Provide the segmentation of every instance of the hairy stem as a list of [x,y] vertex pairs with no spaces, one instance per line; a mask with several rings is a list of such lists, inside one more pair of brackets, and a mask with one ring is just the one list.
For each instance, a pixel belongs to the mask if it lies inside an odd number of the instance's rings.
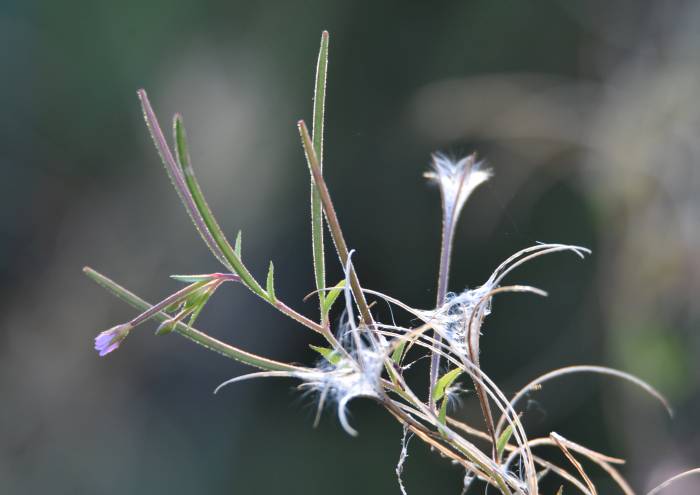
[[[443,222],[441,249],[437,290],[436,307],[438,308],[445,304],[448,287],[451,256],[455,226],[453,219],[446,217]],[[439,376],[440,360],[440,353],[433,352],[431,356],[429,376],[429,403],[432,408],[436,407],[433,395],[433,392]],[[435,332],[434,337],[439,344],[442,340],[441,336]]]
[[137,91],[142,106],[144,118],[154,143],[173,185],[177,192],[196,228],[205,243],[218,260],[230,270],[235,270],[227,261],[195,203],[194,199],[188,190],[184,177],[176,161],[171,152],[164,135],[158,123],[157,119],[144,88]]
[[[321,198],[325,215],[338,254],[343,267],[348,266],[349,252],[328,189],[321,172],[319,163],[306,125],[302,119],[298,125],[309,168]],[[351,265],[350,267],[350,284],[353,295],[365,325],[374,326],[374,322],[355,270]]]

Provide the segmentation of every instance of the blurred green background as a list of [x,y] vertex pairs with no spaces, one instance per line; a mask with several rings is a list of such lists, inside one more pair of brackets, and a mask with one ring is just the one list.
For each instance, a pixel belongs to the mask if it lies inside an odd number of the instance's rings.
[[[540,240],[588,245],[594,254],[583,262],[565,254],[539,260],[515,272],[509,280],[543,287],[551,297],[503,296],[483,328],[482,365],[508,395],[548,369],[569,364],[604,364],[637,374],[667,394],[677,411],[672,422],[653,400],[617,381],[582,375],[551,382],[526,403],[524,419],[532,436],[553,432],[628,461],[623,470],[641,492],[680,470],[700,465],[700,334],[700,164],[700,6],[697,2],[607,1],[297,2],[67,0],[63,1],[0,1],[0,198],[0,289],[3,295],[0,322],[0,493],[337,494],[398,493],[394,471],[400,448],[400,427],[369,400],[351,403],[352,422],[361,435],[353,439],[343,432],[331,410],[314,430],[314,398],[300,394],[289,381],[246,382],[212,396],[215,385],[247,370],[175,336],[157,338],[141,328],[114,354],[100,360],[92,348],[95,333],[130,318],[134,312],[81,276],[82,265],[91,265],[155,302],[178,287],[167,275],[217,270],[170,187],[143,123],[135,91],[145,86],[163,123],[180,110],[188,127],[193,159],[209,201],[227,232],[244,231],[244,256],[256,275],[263,278],[269,258],[275,261],[278,295],[311,316],[317,306],[300,301],[313,287],[308,214],[308,174],[294,124],[300,118],[310,119],[314,68],[321,30],[331,31],[325,172],[364,284],[424,309],[433,305],[440,235],[439,194],[421,178],[435,149],[459,156],[477,150],[496,174],[468,203],[458,231],[451,289],[479,286],[509,254]],[[315,336],[266,307],[241,287],[227,286],[216,294],[197,324],[219,338],[276,359],[312,363]],[[462,472],[415,442],[404,470],[409,494],[460,493]],[[467,394],[461,416],[480,426],[475,400]],[[665,493],[700,493],[696,479]],[[615,493],[596,470],[602,493]],[[329,254],[333,281],[341,273]]]

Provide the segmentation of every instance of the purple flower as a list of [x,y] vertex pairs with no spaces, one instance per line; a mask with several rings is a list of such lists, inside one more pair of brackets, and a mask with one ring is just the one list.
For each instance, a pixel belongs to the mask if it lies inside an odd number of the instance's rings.
[[95,339],[95,348],[98,352],[100,357],[104,356],[118,348],[121,343],[127,336],[133,327],[131,324],[127,323],[118,325],[100,333]]

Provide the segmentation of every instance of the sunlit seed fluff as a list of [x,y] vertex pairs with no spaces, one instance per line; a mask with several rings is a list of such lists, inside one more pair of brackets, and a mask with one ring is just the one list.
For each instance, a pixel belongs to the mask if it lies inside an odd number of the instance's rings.
[[350,426],[347,416],[347,405],[353,399],[359,397],[379,398],[382,393],[381,377],[387,353],[383,345],[379,345],[376,349],[363,345],[359,347],[343,348],[342,355],[331,363],[325,359],[318,364],[316,368],[299,368],[299,371],[266,371],[252,373],[227,380],[215,388],[214,393],[231,384],[254,378],[277,377],[295,378],[303,381],[299,388],[305,388],[319,393],[319,411],[327,401],[337,404],[337,412],[340,423],[348,434],[356,436],[358,432]]
[[491,297],[488,297],[488,293],[495,288],[491,285],[484,285],[474,289],[467,289],[459,294],[449,293],[445,304],[439,310],[441,318],[444,322],[445,327],[445,331],[447,338],[466,346],[466,340],[469,320],[477,316],[474,311],[478,311],[479,321],[491,313]]
[[453,220],[458,217],[464,204],[475,189],[489,179],[492,175],[491,170],[484,168],[484,161],[477,162],[475,153],[456,161],[455,161],[440,153],[433,154],[432,170],[424,174],[425,177],[438,184],[440,188],[445,217]]
[[295,375],[306,382],[306,386],[320,393],[323,400],[330,399],[337,404],[337,414],[342,427],[351,435],[356,436],[358,432],[350,426],[347,416],[347,405],[352,399],[360,397],[379,397],[381,389],[381,377],[385,356],[385,352],[377,351],[364,347],[360,349],[353,349],[350,358],[343,357],[334,365],[323,363],[313,371],[299,373]]
[[490,293],[496,286],[492,283],[487,283],[474,289],[466,289],[459,294],[451,293],[447,294],[446,302],[440,307],[432,311],[423,312],[425,319],[442,329],[441,333],[454,349],[462,355],[468,355],[469,340],[471,339],[473,349],[478,349],[478,342],[482,320],[491,313],[491,297]]
[[569,251],[581,257],[591,252],[587,249],[577,246],[558,244],[538,244],[517,252],[499,265],[486,282],[482,285],[473,289],[467,289],[458,294],[449,293],[444,304],[435,310],[422,312],[423,318],[440,327],[444,336],[456,349],[466,353],[471,343],[472,358],[478,355],[480,330],[484,318],[490,314],[493,294],[498,291],[517,292],[528,292],[543,296],[545,292],[533,287],[520,285],[503,287],[499,288],[504,277],[517,267],[537,257],[556,252]]

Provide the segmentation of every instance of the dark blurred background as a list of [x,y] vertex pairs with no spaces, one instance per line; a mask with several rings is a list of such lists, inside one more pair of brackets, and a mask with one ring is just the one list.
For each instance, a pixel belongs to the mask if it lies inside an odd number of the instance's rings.
[[[95,333],[132,317],[134,312],[82,276],[81,267],[89,264],[154,302],[180,286],[167,275],[218,270],[170,187],[145,129],[135,91],[145,86],[165,126],[174,112],[183,112],[201,184],[227,233],[244,230],[244,259],[261,278],[269,259],[275,260],[278,296],[311,316],[317,305],[300,301],[313,288],[308,211],[308,174],[294,123],[310,118],[314,69],[321,29],[331,31],[325,172],[363,283],[425,309],[434,304],[440,229],[439,194],[421,178],[435,149],[459,156],[475,150],[488,161],[496,176],[469,200],[458,231],[451,283],[454,291],[481,284],[504,257],[539,240],[589,246],[594,254],[583,262],[564,254],[541,259],[514,272],[509,281],[535,285],[550,292],[549,299],[503,295],[483,329],[482,365],[508,395],[552,367],[586,363],[613,366],[639,375],[667,395],[677,411],[672,421],[655,401],[625,384],[596,376],[574,376],[551,382],[527,402],[524,419],[532,436],[553,432],[628,461],[623,470],[641,492],[680,470],[700,465],[700,333],[700,216],[700,4],[692,1],[353,2],[125,1],[0,1],[0,194],[0,290],[3,296],[0,323],[0,494],[231,493],[353,494],[398,492],[394,470],[399,453],[400,427],[370,400],[350,404],[357,439],[344,434],[331,410],[314,430],[315,399],[299,394],[290,381],[245,382],[212,396],[215,385],[247,369],[175,336],[154,338],[151,327],[138,329],[115,354],[99,360],[92,348]],[[274,358],[310,364],[316,358],[307,346],[317,338],[278,314],[240,287],[226,286],[211,301],[196,325],[227,341]],[[404,471],[409,494],[459,493],[463,472],[414,442]],[[474,399],[467,394],[461,416],[480,426]],[[696,479],[665,493],[700,493]],[[341,276],[333,256],[328,254],[332,282]],[[616,493],[597,470],[601,493]]]

